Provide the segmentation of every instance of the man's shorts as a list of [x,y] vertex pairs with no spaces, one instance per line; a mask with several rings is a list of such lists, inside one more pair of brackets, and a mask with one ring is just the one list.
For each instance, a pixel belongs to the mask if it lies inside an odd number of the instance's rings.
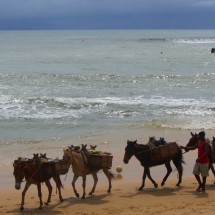
[[193,174],[196,175],[200,175],[200,173],[202,177],[206,177],[209,176],[209,164],[207,163],[200,163],[196,162],[193,170]]

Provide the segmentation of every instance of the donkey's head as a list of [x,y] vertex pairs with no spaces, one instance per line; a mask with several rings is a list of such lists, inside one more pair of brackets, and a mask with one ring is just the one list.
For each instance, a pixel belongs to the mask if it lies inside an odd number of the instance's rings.
[[15,187],[18,191],[21,187],[21,184],[24,178],[24,170],[23,172],[24,165],[24,161],[23,163],[22,158],[17,158],[19,159],[15,160],[13,164],[14,170],[13,174],[15,178]]
[[133,141],[131,141],[127,140],[127,147],[126,145],[125,150],[124,158],[123,160],[126,165],[134,154],[134,148],[137,143],[137,140]]
[[[195,132],[195,134],[191,132],[191,139],[190,137],[189,141],[186,146],[189,147],[195,146],[197,144],[198,140],[198,136]],[[187,151],[189,150],[184,150]]]

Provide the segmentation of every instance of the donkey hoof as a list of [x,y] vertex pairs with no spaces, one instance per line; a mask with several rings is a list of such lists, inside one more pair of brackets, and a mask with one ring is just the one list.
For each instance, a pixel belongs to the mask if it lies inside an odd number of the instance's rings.
[[80,197],[79,193],[75,193],[76,197],[79,198]]
[[176,186],[179,187],[180,187],[180,183],[177,183]]
[[158,184],[156,182],[154,185],[155,188],[158,188]]
[[22,205],[20,208],[20,211],[23,211],[24,209],[24,207]]
[[85,196],[82,196],[82,199],[85,199]]
[[50,204],[47,202],[44,204],[48,206]]
[[137,190],[142,191],[143,189],[143,187],[141,187]]
[[39,209],[42,210],[42,206],[40,206]]
[[111,193],[111,190],[108,190],[107,193]]
[[163,182],[162,181],[161,186],[164,186],[165,184],[165,182]]

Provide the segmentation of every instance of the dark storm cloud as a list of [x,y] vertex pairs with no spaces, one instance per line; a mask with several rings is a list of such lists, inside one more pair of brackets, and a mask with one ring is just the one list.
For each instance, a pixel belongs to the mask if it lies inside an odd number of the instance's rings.
[[0,0],[0,29],[30,29],[81,28],[214,28],[215,24],[213,22],[215,7],[215,0],[208,0],[155,0],[153,1],[149,0]]

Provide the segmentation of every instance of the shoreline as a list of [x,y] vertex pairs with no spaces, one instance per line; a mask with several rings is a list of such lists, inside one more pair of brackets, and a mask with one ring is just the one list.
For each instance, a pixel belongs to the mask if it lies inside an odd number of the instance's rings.
[[[185,145],[188,141],[191,136],[190,134],[190,130],[152,129],[137,129],[126,132],[122,135],[114,133],[107,132],[106,136],[98,139],[100,137],[87,138],[83,140],[76,141],[76,140],[69,141],[69,140],[61,142],[62,141],[50,142],[44,142],[40,144],[37,143],[35,144],[24,145],[24,150],[16,150],[10,151],[14,148],[11,146],[5,146],[3,150],[0,152],[1,156],[0,175],[0,187],[5,186],[10,187],[11,183],[14,184],[13,169],[13,161],[19,157],[32,157],[34,153],[47,153],[47,156],[53,158],[61,158],[63,155],[63,146],[70,146],[71,144],[78,145],[84,144],[93,145],[97,145],[99,150],[108,151],[112,153],[113,157],[113,162],[111,170],[114,173],[116,173],[116,166],[122,166],[123,170],[123,177],[127,180],[133,180],[141,178],[143,173],[143,168],[135,157],[131,158],[128,164],[123,163],[124,150],[126,146],[127,140],[133,140],[137,139],[138,143],[144,143],[144,144],[148,142],[149,137],[154,136],[158,139],[160,137],[164,137],[167,142],[176,141],[180,145]],[[183,176],[191,176],[193,168],[197,154],[196,150],[183,154],[183,160],[186,162],[183,164],[184,170]],[[166,172],[164,165],[151,168],[151,173],[152,177],[157,178],[163,177]],[[213,135],[215,134],[215,130],[206,130],[206,137],[212,139]],[[175,167],[171,161],[171,164],[173,171],[170,176],[177,177],[177,171],[175,171]],[[4,157],[8,160],[6,164],[3,163],[5,162]],[[101,180],[105,180],[102,176]],[[23,146],[19,147],[22,149]]]
[[[198,132],[201,130],[184,130],[160,128],[141,128],[141,127],[129,129],[124,127],[116,130],[113,129],[107,130],[105,134],[101,135],[95,135],[77,138],[68,137],[62,138],[54,137],[47,140],[34,139],[26,140],[13,140],[12,142],[2,141],[0,143],[0,167],[10,167],[15,159],[18,157],[26,157],[31,158],[33,155],[33,153],[47,153],[47,156],[53,158],[62,157],[63,152],[62,148],[65,146],[86,144],[91,145],[97,145],[99,150],[108,151],[112,153],[124,153],[124,149],[128,140],[137,140],[138,143],[144,144],[148,143],[149,137],[155,136],[158,140],[160,137],[164,137],[167,142],[176,142],[180,145],[186,145],[186,144],[191,136],[189,132]],[[210,140],[215,134],[215,130],[206,130],[206,135]]]

